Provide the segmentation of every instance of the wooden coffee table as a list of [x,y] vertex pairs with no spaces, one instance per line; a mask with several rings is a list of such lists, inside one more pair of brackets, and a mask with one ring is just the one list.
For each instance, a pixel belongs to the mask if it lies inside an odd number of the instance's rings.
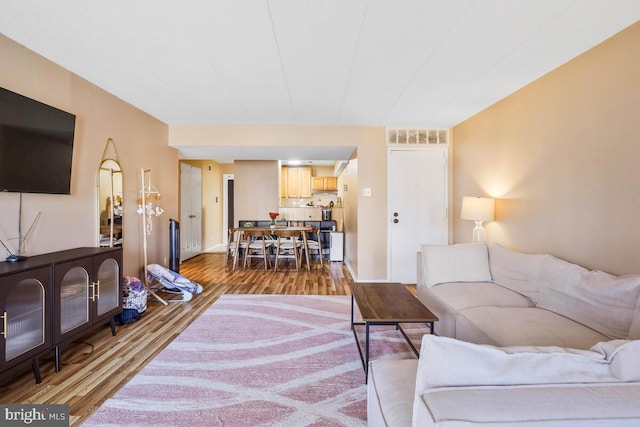
[[[440,320],[426,307],[403,285],[399,283],[354,283],[350,284],[351,292],[351,326],[362,362],[365,373],[365,382],[368,376],[370,325],[393,325],[400,331],[415,354],[419,357],[419,353],[401,326],[400,323],[424,323],[429,325],[431,335],[434,331],[434,322]],[[356,330],[357,325],[365,325],[365,350],[363,354]],[[362,317],[363,322],[355,322],[354,317],[354,306],[356,302]]]

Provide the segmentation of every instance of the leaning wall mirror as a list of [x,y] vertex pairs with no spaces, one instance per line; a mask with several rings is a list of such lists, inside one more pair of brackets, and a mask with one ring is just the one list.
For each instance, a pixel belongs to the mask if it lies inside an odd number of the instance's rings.
[[98,241],[99,246],[106,247],[121,246],[123,239],[123,181],[122,172],[113,140],[109,138],[106,143],[98,172],[98,210],[99,214],[98,225],[99,226]]

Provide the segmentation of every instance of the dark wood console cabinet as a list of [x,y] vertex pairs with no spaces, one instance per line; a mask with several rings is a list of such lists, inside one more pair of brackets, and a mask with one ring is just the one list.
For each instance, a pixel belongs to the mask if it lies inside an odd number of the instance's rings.
[[0,314],[1,318],[0,331],[0,374],[27,361],[31,361],[36,381],[40,383],[40,375],[37,363],[37,356],[51,349],[52,345],[50,330],[52,299],[52,288],[50,278],[50,267],[46,266],[35,265],[34,267],[6,275],[0,272]]
[[115,336],[114,317],[122,311],[121,292],[122,262],[122,248],[101,248],[85,247],[30,257],[24,261],[14,263],[0,262],[0,377],[17,365],[31,362],[37,383],[41,381],[37,358],[54,349],[56,372],[60,369],[60,347],[99,326],[109,324]]

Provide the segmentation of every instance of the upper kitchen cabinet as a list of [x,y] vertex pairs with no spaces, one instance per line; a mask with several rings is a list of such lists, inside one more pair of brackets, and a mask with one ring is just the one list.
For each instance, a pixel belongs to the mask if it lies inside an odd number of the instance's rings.
[[311,167],[283,167],[281,171],[281,191],[282,197],[291,198],[311,198]]
[[337,178],[330,176],[320,176],[312,178],[312,190],[317,191],[337,191]]

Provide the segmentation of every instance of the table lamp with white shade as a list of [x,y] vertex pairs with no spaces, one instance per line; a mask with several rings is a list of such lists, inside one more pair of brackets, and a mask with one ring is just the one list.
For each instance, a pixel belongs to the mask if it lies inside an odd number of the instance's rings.
[[483,221],[494,221],[494,212],[495,202],[493,198],[475,197],[466,196],[468,197],[463,197],[461,213],[461,218],[475,221],[475,226],[473,230],[473,243],[486,241],[485,232],[483,225]]

